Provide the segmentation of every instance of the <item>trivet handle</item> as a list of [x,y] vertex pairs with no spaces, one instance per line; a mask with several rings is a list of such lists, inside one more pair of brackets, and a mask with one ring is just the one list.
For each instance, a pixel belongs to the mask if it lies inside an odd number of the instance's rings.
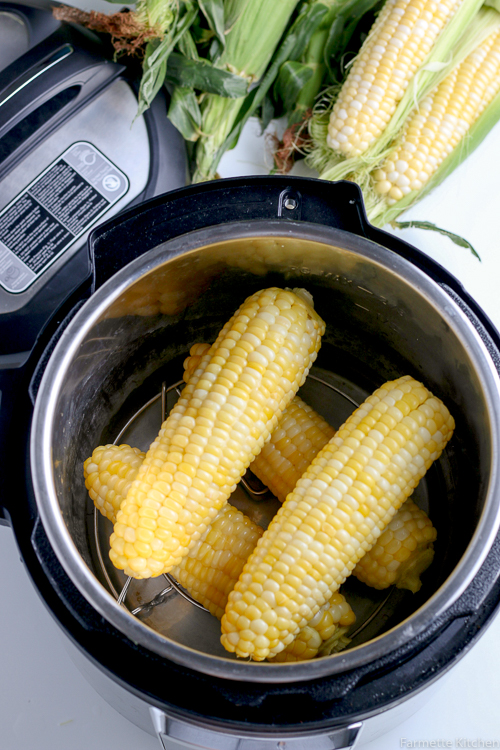
[[151,707],[150,711],[155,730],[163,750],[171,750],[173,742],[180,746],[206,750],[352,750],[359,737],[363,722],[352,723],[343,727],[317,733],[287,733],[264,736],[257,734],[239,735],[210,729],[200,724],[192,724],[175,717],[170,716],[156,707]]

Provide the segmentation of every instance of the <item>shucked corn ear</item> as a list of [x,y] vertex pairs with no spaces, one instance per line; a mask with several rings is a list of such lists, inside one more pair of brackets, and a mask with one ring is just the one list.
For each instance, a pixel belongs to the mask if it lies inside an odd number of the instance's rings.
[[110,558],[115,566],[136,579],[157,576],[170,571],[189,551],[227,500],[251,461],[259,452],[275,427],[283,411],[304,381],[319,349],[324,323],[313,309],[311,296],[303,290],[291,291],[273,288],[257,292],[247,299],[223,329],[162,426],[121,506],[110,542]]
[[366,552],[371,548],[397,511],[444,448],[452,433],[454,422],[444,404],[413,378],[404,376],[381,387],[358,408],[314,460],[273,520],[246,564],[238,582],[230,595],[222,623],[222,642],[225,648],[239,656],[262,660],[283,650],[340,586]]
[[[172,569],[171,574],[189,593],[219,620],[223,615],[229,593],[237,581],[245,563],[263,532],[262,528],[228,503],[219,512],[210,526],[178,566]],[[145,456],[143,452],[124,444],[98,446],[84,464],[85,485],[97,509],[112,522],[116,522],[116,513]],[[293,661],[313,658],[320,650],[327,649],[328,653],[343,648],[349,642],[345,635],[346,630],[355,620],[355,615],[344,597],[337,592],[316,617],[280,655],[278,661]]]
[[[313,459],[321,449],[333,436],[335,432],[325,420],[299,397],[295,396],[283,412],[277,427],[260,453],[253,461],[250,467],[252,471],[282,503],[287,495],[293,488]],[[184,377],[186,381],[199,365],[202,355],[208,351],[210,344],[194,344],[190,351],[190,356],[184,361]]]
[[394,584],[399,588],[408,589],[415,593],[421,588],[420,574],[430,566],[434,556],[433,543],[437,536],[436,530],[425,512],[409,498],[403,505],[383,532],[369,552],[364,555],[355,567],[353,574],[361,581],[374,588],[384,589]]
[[[416,592],[421,588],[420,576],[432,562],[434,554],[433,546],[437,533],[426,513],[409,499],[402,506],[373,548],[367,552],[354,569],[353,574],[367,585],[382,590],[392,585]],[[317,413],[296,395],[284,412],[275,430],[259,455],[249,467],[282,503],[292,491],[303,473],[319,452],[336,433]],[[201,357],[208,349],[210,344],[194,344],[184,363],[184,376],[186,380],[198,367]]]

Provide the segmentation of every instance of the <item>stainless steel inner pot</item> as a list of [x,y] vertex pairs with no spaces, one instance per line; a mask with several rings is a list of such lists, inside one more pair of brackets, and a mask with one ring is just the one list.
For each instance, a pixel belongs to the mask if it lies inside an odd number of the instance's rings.
[[[256,682],[291,682],[338,674],[361,666],[419,636],[465,590],[482,563],[499,528],[499,503],[500,383],[496,369],[471,317],[446,289],[403,258],[369,240],[338,230],[313,224],[264,220],[236,223],[199,230],[168,241],[126,266],[91,296],[66,329],[48,363],[38,394],[31,433],[32,476],[43,525],[62,566],[80,592],[102,616],[129,638],[154,653],[195,670],[233,680]],[[109,529],[100,523],[96,532],[93,506],[85,491],[82,464],[97,445],[118,440],[145,448],[155,435],[161,418],[159,395],[163,382],[170,386],[182,379],[182,362],[193,342],[214,340],[219,329],[249,293],[268,286],[306,287],[327,325],[320,355],[305,388],[305,397],[336,426],[369,393],[385,381],[407,373],[421,380],[448,405],[456,421],[456,432],[444,454],[419,486],[415,498],[429,513],[438,531],[435,559],[418,594],[396,591],[374,592],[354,581],[346,582],[346,591],[359,608],[358,623],[362,625],[347,651],[307,663],[272,664],[238,661],[219,645],[220,623],[176,594],[143,621],[117,602],[113,590],[124,582],[107,570],[105,545]],[[166,585],[156,580],[128,593],[132,602],[146,601]],[[248,504],[266,521],[265,504]]]

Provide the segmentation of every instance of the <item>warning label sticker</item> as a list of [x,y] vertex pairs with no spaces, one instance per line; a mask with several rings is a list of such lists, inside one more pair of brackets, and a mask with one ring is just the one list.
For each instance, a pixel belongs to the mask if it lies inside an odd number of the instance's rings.
[[0,285],[9,292],[18,293],[25,290],[100,217],[127,192],[129,185],[127,177],[89,142],[79,142],[74,144],[50,165],[7,206],[0,213]]

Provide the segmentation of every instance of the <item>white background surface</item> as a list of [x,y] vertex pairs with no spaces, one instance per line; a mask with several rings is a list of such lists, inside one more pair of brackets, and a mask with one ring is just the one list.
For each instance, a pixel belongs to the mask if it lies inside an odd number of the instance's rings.
[[[66,651],[63,636],[33,589],[22,564],[10,529],[0,527],[0,690],[0,750],[158,750],[158,741],[135,727],[103,702],[75,668]],[[418,230],[404,231],[403,237],[433,257],[457,277],[500,329],[500,265],[498,172],[500,165],[500,130],[498,126],[475,154],[442,186],[405,217],[430,221],[464,236],[473,243],[482,259],[481,263],[465,249],[457,247],[445,238]],[[394,750],[402,746],[402,737],[408,742],[451,742],[453,747],[484,747],[488,741],[500,741],[500,621],[498,617],[472,650],[460,661],[431,702],[410,719],[380,739],[364,746],[364,750]],[[222,177],[247,174],[267,174],[270,162],[263,139],[258,139],[258,124],[251,120],[237,149],[224,158],[220,170]],[[107,3],[83,0],[78,4],[86,9],[110,9]],[[307,173],[301,166],[295,173]]]

